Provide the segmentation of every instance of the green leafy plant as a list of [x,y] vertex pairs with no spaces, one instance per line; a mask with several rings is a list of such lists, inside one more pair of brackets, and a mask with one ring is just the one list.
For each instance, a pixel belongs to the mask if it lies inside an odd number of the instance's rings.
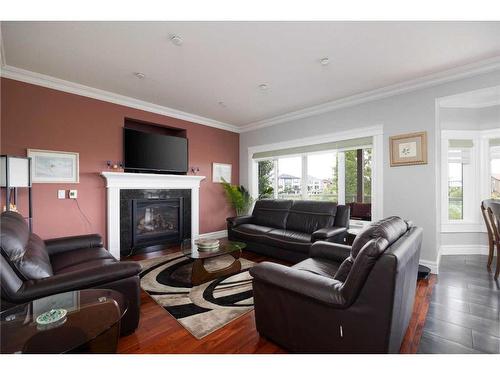
[[249,211],[254,201],[249,192],[241,185],[232,185],[224,180],[223,179],[222,185],[226,194],[228,200],[235,210],[237,215],[237,216],[246,215]]

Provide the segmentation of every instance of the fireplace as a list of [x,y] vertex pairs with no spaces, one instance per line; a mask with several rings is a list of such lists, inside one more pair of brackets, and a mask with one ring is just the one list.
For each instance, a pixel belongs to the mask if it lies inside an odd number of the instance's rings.
[[179,242],[183,237],[183,197],[170,199],[132,199],[132,218],[131,223],[132,227],[130,231],[132,235],[132,247],[136,248],[148,246],[157,245],[164,243],[174,243]]
[[191,225],[191,213],[192,209],[191,196],[191,190],[187,189],[120,189],[120,255],[124,257],[140,253],[160,250],[173,245],[177,245],[186,239],[191,238],[192,234]]

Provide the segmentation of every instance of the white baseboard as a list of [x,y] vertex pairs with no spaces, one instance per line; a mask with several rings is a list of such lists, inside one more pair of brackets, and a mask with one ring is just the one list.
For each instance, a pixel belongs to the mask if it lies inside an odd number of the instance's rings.
[[420,259],[419,264],[430,268],[432,274],[438,274],[439,272],[439,262]]
[[199,234],[198,238],[209,239],[218,239],[226,237],[228,236],[227,230],[220,230],[222,231],[211,232]]
[[441,245],[439,253],[441,255],[478,255],[476,254],[483,255],[488,255],[489,251],[489,247],[486,245]]

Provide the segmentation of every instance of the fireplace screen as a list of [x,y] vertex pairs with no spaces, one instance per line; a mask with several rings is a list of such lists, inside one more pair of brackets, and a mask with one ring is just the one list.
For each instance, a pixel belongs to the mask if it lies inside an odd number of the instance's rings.
[[157,199],[146,199],[134,200],[133,204],[133,225],[132,232],[134,245],[149,245],[158,244],[166,240],[171,240],[177,238],[182,238],[182,202],[181,198],[163,200]]

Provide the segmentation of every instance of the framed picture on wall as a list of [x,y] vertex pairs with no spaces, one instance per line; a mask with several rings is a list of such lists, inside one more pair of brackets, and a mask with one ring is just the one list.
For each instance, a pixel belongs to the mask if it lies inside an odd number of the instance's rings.
[[212,180],[212,181],[216,183],[220,183],[224,181],[230,183],[231,183],[232,165],[230,164],[217,163],[213,163]]
[[417,133],[406,134],[395,136],[390,136],[390,157],[391,167],[398,166],[427,164],[427,132],[419,132]]
[[33,149],[27,149],[27,156],[32,158],[32,183],[79,183],[79,154],[72,152],[53,151]]

